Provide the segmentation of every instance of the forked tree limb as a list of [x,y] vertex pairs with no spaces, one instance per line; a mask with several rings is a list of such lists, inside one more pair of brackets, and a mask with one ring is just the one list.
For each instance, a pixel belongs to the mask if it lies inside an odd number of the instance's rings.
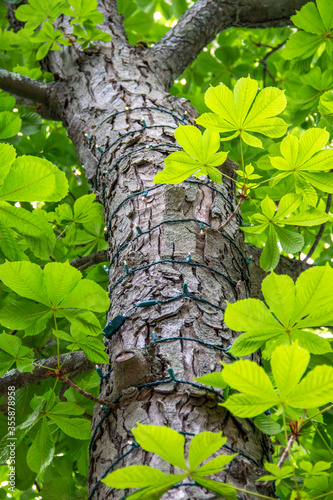
[[163,38],[154,45],[150,52],[149,58],[151,63],[160,75],[162,81],[166,82],[166,86],[171,86],[175,78],[179,76],[196,58],[204,47],[214,39],[216,35],[229,28],[234,27],[259,28],[287,26],[290,22],[290,17],[309,1],[307,0],[198,0],[191,8],[187,10],[179,20],[176,26],[169,30]]

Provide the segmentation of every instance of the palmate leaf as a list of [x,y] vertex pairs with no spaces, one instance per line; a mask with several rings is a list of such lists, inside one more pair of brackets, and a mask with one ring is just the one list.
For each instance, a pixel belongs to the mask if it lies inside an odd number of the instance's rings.
[[198,124],[215,131],[225,134],[230,134],[222,140],[230,140],[240,135],[241,139],[247,144],[253,147],[262,147],[261,141],[249,132],[259,133],[271,137],[280,137],[285,134],[288,125],[281,119],[275,117],[285,109],[286,105],[286,99],[283,91],[272,87],[268,87],[260,91],[257,96],[258,86],[258,82],[249,78],[240,78],[235,85],[233,94],[226,86],[222,85],[215,87],[211,87],[206,91],[205,98],[205,103],[214,113],[205,113],[196,120]]
[[73,324],[78,326],[84,331],[88,330],[88,334],[97,334],[101,332],[100,322],[90,310],[90,301],[92,311],[102,312],[107,310],[109,306],[109,299],[107,293],[97,284],[89,280],[82,279],[82,274],[67,263],[48,263],[42,271],[38,265],[25,261],[20,262],[7,262],[0,266],[0,279],[10,288],[23,298],[10,304],[0,312],[0,322],[5,326],[16,329],[25,329],[27,335],[35,335],[44,329],[49,319],[54,316],[67,318]]
[[328,220],[330,216],[324,212],[316,209],[312,209],[295,214],[295,212],[300,205],[302,200],[302,194],[289,193],[281,198],[279,205],[279,209],[275,213],[275,203],[267,196],[261,203],[262,214],[255,214],[249,219],[260,224],[250,227],[244,227],[240,228],[247,233],[261,234],[265,231],[267,238],[264,249],[260,258],[260,265],[267,272],[276,267],[279,261],[280,253],[278,247],[278,240],[283,250],[287,253],[294,253],[298,252],[303,248],[304,242],[304,237],[295,230],[288,229],[283,226],[313,226],[322,224]]
[[147,451],[155,453],[168,462],[184,470],[188,470],[184,457],[184,450],[185,440],[184,436],[170,428],[158,426],[146,425],[142,425],[138,423],[136,428],[132,430],[134,437],[141,447]]
[[203,175],[207,175],[215,182],[222,183],[222,174],[216,167],[221,166],[227,158],[227,153],[221,152],[217,152],[220,147],[220,138],[218,132],[206,130],[202,135],[198,128],[190,125],[185,126],[179,126],[175,131],[175,137],[178,143],[183,147],[184,151],[180,151],[172,153],[164,160],[165,164],[165,169],[158,173],[154,178],[154,182],[159,182],[167,184],[174,184],[179,183],[186,179],[194,173],[197,177]]
[[7,201],[58,201],[68,193],[68,185],[65,174],[54,165],[46,160],[29,156],[22,156],[16,159],[16,152],[12,145],[0,144],[1,167],[0,182],[0,214],[1,232],[0,245],[4,255],[12,260],[27,259],[25,255],[15,244],[16,231],[25,238],[31,251],[39,258],[48,259],[52,253],[56,241],[51,225],[42,217],[37,215],[35,211],[31,212],[22,208],[10,205]]
[[30,212],[20,207],[13,206],[6,202],[0,201],[0,221],[5,225],[7,225],[15,230],[25,238],[29,245],[30,250],[38,257],[42,259],[49,259],[49,257],[52,253],[55,245],[56,239],[51,226],[47,221],[42,218],[37,216],[34,212]]
[[15,10],[15,14],[18,20],[26,22],[26,27],[31,29],[35,29],[42,22],[47,19],[53,22],[57,16],[58,17],[62,11],[62,9],[65,4],[65,0],[48,0],[48,2],[44,2],[43,0],[29,0],[29,5],[22,5]]
[[[305,328],[318,327],[329,324],[333,319],[333,293],[331,285],[333,278],[333,269],[327,265],[309,269],[302,273],[298,279],[295,286],[289,277],[272,273],[262,281],[262,291],[268,307],[261,301],[256,299],[245,299],[232,304],[228,304],[225,314],[225,323],[233,330],[246,332],[236,339],[231,349],[232,354],[239,356],[250,354],[266,344],[273,347],[264,352],[265,356],[269,355],[274,349],[273,342],[284,344],[290,343],[291,340],[298,340],[300,345],[313,353],[320,354],[332,351],[329,341],[308,331],[304,331]],[[224,374],[222,370],[222,376],[225,381]]]
[[[332,163],[333,153],[332,149],[323,149],[326,145],[329,139],[329,134],[325,129],[313,128],[305,131],[300,139],[290,134],[286,136],[281,143],[280,148],[282,156],[270,156],[270,161],[273,167],[280,171],[278,175],[274,181],[274,185],[279,184],[282,179],[289,178],[293,180],[296,189],[303,194],[304,198],[308,203],[308,195],[306,190],[301,189],[309,184],[325,192],[333,193],[333,177],[329,172]],[[316,205],[316,197],[313,202],[311,205]],[[281,177],[281,171],[285,172]]]
[[274,406],[278,405],[299,408],[312,408],[319,407],[333,401],[333,367],[327,366],[319,366],[310,372],[300,381],[301,378],[307,367],[310,357],[308,352],[300,348],[297,343],[290,345],[277,347],[272,356],[271,366],[277,389],[275,391],[266,372],[254,362],[246,360],[237,361],[230,365],[224,365],[223,376],[230,386],[241,392],[240,394],[231,395],[225,403],[221,404],[235,415],[241,417],[253,417]]
[[288,60],[296,58],[307,58],[315,53],[320,46],[324,44],[328,54],[332,56],[332,50],[333,46],[331,36],[331,32],[333,25],[333,10],[332,3],[328,0],[317,0],[316,5],[310,2],[304,5],[291,19],[296,27],[305,31],[299,31],[293,35],[289,39],[283,52],[283,57]]
[[138,427],[132,430],[134,437],[144,450],[155,453],[171,464],[186,470],[184,474],[167,474],[148,466],[130,466],[113,472],[101,481],[113,488],[124,489],[141,487],[138,491],[128,496],[128,498],[154,500],[159,498],[172,486],[189,476],[206,488],[222,494],[224,498],[235,499],[235,490],[231,485],[210,480],[203,477],[203,476],[220,472],[236,455],[222,455],[215,458],[204,465],[198,468],[199,464],[221,448],[226,441],[220,433],[203,432],[193,437],[190,444],[188,462],[189,460],[190,468],[185,464],[184,449],[185,439],[183,435],[167,427],[148,425],[144,426],[138,423]]
[[27,201],[29,202],[38,200],[49,201],[58,201],[64,197],[68,191],[68,183],[64,172],[50,162],[44,159],[30,156],[21,156],[14,161],[0,189],[0,200],[11,201]]
[[12,366],[16,361],[16,366],[19,371],[24,372],[28,371],[32,372],[33,368],[32,361],[34,357],[34,354],[32,350],[25,346],[22,346],[22,342],[20,338],[14,337],[3,332],[0,336],[0,347],[4,352],[0,352],[0,376],[4,375]]

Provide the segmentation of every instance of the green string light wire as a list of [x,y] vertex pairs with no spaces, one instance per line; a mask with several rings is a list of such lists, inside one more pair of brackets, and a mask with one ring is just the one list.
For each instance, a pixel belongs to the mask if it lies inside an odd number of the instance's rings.
[[121,111],[116,112],[110,115],[106,118],[99,124],[97,126],[95,130],[96,130],[103,124],[110,119],[111,119],[119,115],[132,112],[138,110],[153,110],[162,112],[171,116],[176,120],[180,122],[184,122],[185,120],[189,120],[186,115],[188,113],[184,113],[182,118],[179,117],[167,109],[165,108],[155,106],[155,107],[146,106],[142,106],[140,107],[133,108],[127,107]]
[[125,453],[111,464],[106,470],[101,477],[96,483],[89,496],[88,500],[91,500],[93,495],[95,492],[98,486],[101,482],[112,469],[122,460],[131,453],[135,449],[139,447],[138,443],[135,442],[135,441],[131,441],[133,442],[127,444],[131,444],[131,448]]
[[[173,259],[162,259],[146,265],[131,269],[124,269],[128,272],[124,275],[115,282],[110,289],[109,293],[109,297],[111,297],[113,290],[125,279],[130,275],[135,273],[135,272],[147,269],[159,264],[164,263],[172,263],[183,264],[188,265],[194,267],[199,267],[207,269],[220,276],[226,281],[234,287],[236,286],[236,283],[228,277],[219,271],[218,271],[211,267],[204,264],[185,261]],[[224,311],[224,309],[220,308],[219,309]],[[218,306],[213,305],[217,308]]]
[[144,121],[144,126],[140,129],[134,129],[122,134],[105,149],[104,150],[100,147],[97,147],[97,149],[100,153],[100,156],[97,164],[95,173],[94,182],[94,183],[97,188],[97,183],[98,171],[101,164],[101,162],[105,154],[114,146],[120,141],[124,138],[128,136],[136,133],[140,133],[146,130],[156,128],[169,128],[176,131],[176,127],[164,124],[147,126]]
[[[112,221],[115,216],[120,209],[127,201],[140,195],[147,196],[148,192],[158,189],[160,187],[164,186],[164,184],[158,184],[146,189],[135,192],[128,196],[123,200],[119,203],[110,216],[107,228],[107,237],[110,237],[111,225]],[[234,240],[223,231],[220,233],[224,239],[233,245],[241,257],[246,266],[247,272],[250,277],[249,264],[248,260],[245,256],[237,244],[233,241]],[[204,183],[200,181],[190,180],[185,181],[185,183],[193,183],[200,185],[205,186],[221,195],[230,205],[232,209],[233,206],[232,203],[218,190],[212,186],[210,186],[208,182]],[[205,225],[210,228],[212,228],[211,224],[195,219],[177,219],[176,221],[182,222],[185,221],[196,221]],[[158,226],[155,226],[148,231],[151,231]]]
[[117,160],[110,169],[106,170],[103,171],[103,174],[107,174],[112,172],[118,165],[122,160],[131,155],[137,152],[144,150],[150,150],[155,149],[159,147],[169,147],[181,150],[181,148],[175,144],[163,143],[159,143],[161,144],[151,145],[146,145],[131,151],[123,155],[117,159]]
[[139,226],[135,226],[139,234],[137,235],[132,239],[125,243],[115,252],[110,260],[109,268],[110,268],[118,254],[130,244],[138,239],[142,236],[148,234],[158,228],[165,224],[169,224],[187,222],[196,222],[200,224],[202,224],[208,227],[211,227],[211,225],[203,221],[199,220],[195,218],[188,218],[184,219],[173,219],[165,220],[147,230],[143,231],[141,229]]
[[205,342],[201,340],[187,337],[182,337],[178,336],[176,337],[172,337],[156,340],[158,339],[153,339],[150,343],[140,348],[140,350],[147,349],[153,345],[162,343],[167,342],[178,341],[176,340],[195,342],[206,347],[209,347],[217,350],[224,353],[234,360],[236,360],[239,358],[234,357],[231,353],[227,352],[231,349],[232,345],[228,346],[227,348],[223,348],[214,344]]

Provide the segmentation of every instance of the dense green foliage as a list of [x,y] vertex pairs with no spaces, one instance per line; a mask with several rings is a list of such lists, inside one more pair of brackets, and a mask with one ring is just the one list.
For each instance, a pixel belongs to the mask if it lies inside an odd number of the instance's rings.
[[[241,333],[230,350],[238,358],[262,349],[264,368],[246,359],[223,365],[221,373],[206,374],[196,382],[224,390],[224,406],[239,417],[252,418],[259,429],[272,437],[276,452],[262,480],[274,480],[280,499],[333,499],[333,358],[329,327],[333,323],[332,264],[333,221],[329,206],[332,192],[333,74],[332,56],[333,6],[331,0],[320,0],[305,5],[292,19],[298,31],[291,27],[259,30],[231,29],[219,34],[175,83],[171,93],[188,98],[200,113],[197,123],[206,130],[180,125],[174,136],[183,150],[170,154],[155,181],[173,185],[193,175],[208,175],[216,184],[224,181],[218,168],[228,156],[239,164],[236,188],[246,241],[262,249],[260,265],[268,274],[261,285],[265,301],[247,299],[228,305],[224,319],[229,328]],[[74,148],[60,123],[42,120],[36,111],[19,106],[7,92],[0,92],[0,263],[1,295],[0,376],[14,368],[31,373],[34,361],[82,349],[92,362],[108,364],[101,333],[109,303],[106,291],[108,279],[102,264],[90,268],[82,273],[70,266],[68,262],[106,248],[102,210],[85,179]],[[16,492],[9,492],[14,499],[28,500],[42,495],[43,499],[87,499],[86,484],[91,415],[95,404],[71,387],[63,393],[68,402],[60,402],[57,378],[16,390],[16,481]],[[79,51],[92,48],[94,41],[108,42],[111,37],[96,27],[104,19],[92,0],[30,0],[15,11],[18,19],[26,24],[18,32],[8,29],[5,4],[0,0],[0,67],[45,82],[52,81],[52,75],[42,70],[39,62],[52,50],[71,44]],[[221,455],[199,466],[226,443],[219,433],[202,432],[192,438],[187,459],[184,455],[184,436],[168,428],[140,425],[132,431],[137,444],[186,472],[170,476],[147,466],[134,466],[114,471],[103,481],[114,488],[140,488],[130,498],[159,499],[167,489],[186,477],[228,499],[236,498],[235,488],[208,478],[229,463],[235,455]],[[117,0],[130,42],[153,44],[165,34],[189,6],[186,0],[172,1],[172,6],[164,0]],[[306,258],[320,229],[323,234],[310,253],[315,266],[301,274],[295,284],[290,277],[273,273],[282,254],[295,261]],[[11,396],[7,396],[0,412],[1,481],[0,499],[6,498],[8,419]],[[93,396],[98,396],[100,379],[97,371],[76,377],[75,383]],[[52,23],[61,14],[71,17],[69,33],[54,29]],[[278,462],[289,441],[289,453]]]

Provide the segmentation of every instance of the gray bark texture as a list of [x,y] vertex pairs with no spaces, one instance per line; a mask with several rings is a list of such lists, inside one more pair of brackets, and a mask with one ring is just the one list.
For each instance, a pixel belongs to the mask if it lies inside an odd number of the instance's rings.
[[[170,83],[218,32],[232,26],[278,26],[286,23],[292,13],[306,2],[301,0],[283,1],[280,10],[277,2],[266,0],[199,0],[153,50],[129,46],[114,0],[100,0],[99,7],[106,17],[103,28],[113,34],[112,42],[80,56],[70,47],[49,56],[46,67],[56,78],[48,103],[52,103],[51,113],[62,120],[85,168],[86,175],[104,208],[109,246],[110,306],[106,322],[126,313],[126,320],[119,330],[105,343],[113,373],[103,380],[100,399],[117,402],[106,417],[103,409],[96,405],[93,418],[88,487],[92,500],[120,499],[125,492],[106,487],[100,480],[111,465],[129,449],[132,429],[136,423],[171,426],[174,430],[196,434],[205,430],[224,433],[229,447],[241,453],[217,478],[253,492],[273,496],[272,486],[256,482],[262,473],[263,463],[270,459],[271,446],[267,437],[260,433],[251,420],[235,418],[221,406],[222,394],[193,386],[194,378],[222,369],[220,362],[233,362],[227,354],[196,341],[228,347],[236,335],[223,322],[223,309],[230,302],[248,297],[251,292],[251,278],[247,266],[244,244],[236,216],[222,233],[217,230],[232,212],[237,203],[233,183],[226,181],[223,186],[196,180],[173,186],[156,186],[152,179],[163,166],[163,159],[175,149],[174,129],[181,123],[195,124],[196,111],[186,100],[171,96],[168,92]],[[123,467],[133,464],[151,465],[168,473],[177,471],[157,457],[137,448],[116,465]],[[217,498],[197,485],[168,490],[163,500],[199,500]],[[235,164],[228,160],[221,168],[233,177]],[[139,302],[152,300],[163,302],[147,307],[133,307]],[[164,302],[182,293],[185,282],[190,296]],[[178,382],[158,383],[170,379],[170,366]],[[242,500],[259,497],[239,492],[238,497]],[[110,366],[102,366],[103,375],[109,371]],[[260,363],[259,355],[252,355],[252,359]],[[233,453],[224,447],[221,453]],[[256,271],[255,280],[263,279]],[[256,293],[261,293],[256,282]],[[77,267],[86,263],[79,261]]]

